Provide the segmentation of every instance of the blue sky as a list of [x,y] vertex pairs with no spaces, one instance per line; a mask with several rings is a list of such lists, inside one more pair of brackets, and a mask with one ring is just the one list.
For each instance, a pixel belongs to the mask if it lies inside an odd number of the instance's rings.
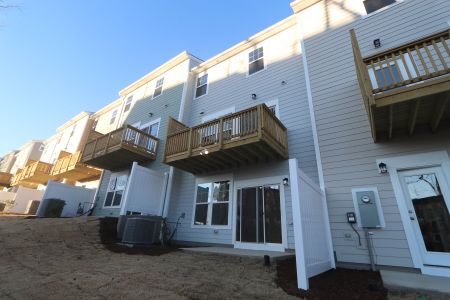
[[17,148],[30,139],[44,139],[52,135],[58,127],[81,111],[95,111],[117,98],[118,91],[174,56],[185,50],[203,59],[207,59],[279,21],[291,15],[290,0],[274,1],[262,0],[229,0],[225,1],[211,0],[168,0],[130,1],[104,0],[61,1],[39,0],[5,0],[21,6],[20,10],[13,9],[0,11],[0,123],[0,156],[12,149]]

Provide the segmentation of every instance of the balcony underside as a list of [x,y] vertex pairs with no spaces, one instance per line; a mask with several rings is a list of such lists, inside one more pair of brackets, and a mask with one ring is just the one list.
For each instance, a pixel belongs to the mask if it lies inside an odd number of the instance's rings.
[[405,134],[413,135],[417,129],[426,129],[432,132],[436,132],[441,128],[448,127],[450,122],[450,92],[447,91],[434,94],[417,94],[424,96],[412,97],[412,99],[400,101],[395,101],[387,105],[377,106],[373,106],[373,125],[376,132],[377,140],[390,139],[395,136]]
[[121,143],[120,145],[113,147],[108,148],[106,153],[103,151],[95,153],[89,157],[83,157],[82,162],[89,165],[103,169],[115,171],[124,169],[130,167],[134,161],[135,162],[142,163],[154,160],[156,159],[156,155],[152,153],[147,153],[133,146],[126,143]]
[[97,180],[100,176],[101,170],[97,169],[82,163],[78,163],[74,166],[69,167],[65,169],[58,173],[54,172],[53,175],[61,179],[67,179],[71,181],[85,182],[90,181]]
[[[277,160],[287,159],[288,155],[284,149],[269,136],[263,132],[260,138],[257,134],[244,139],[231,140],[223,144],[222,148],[217,144],[196,149],[193,149],[191,155],[187,152],[177,154],[165,157],[167,164],[194,174],[199,174],[225,170],[245,166]],[[204,154],[206,149],[209,154]]]
[[36,173],[31,176],[20,180],[19,183],[19,185],[27,186],[26,185],[32,186],[36,186],[40,184],[46,185],[47,184],[49,180],[54,180],[57,178],[55,177],[45,173]]

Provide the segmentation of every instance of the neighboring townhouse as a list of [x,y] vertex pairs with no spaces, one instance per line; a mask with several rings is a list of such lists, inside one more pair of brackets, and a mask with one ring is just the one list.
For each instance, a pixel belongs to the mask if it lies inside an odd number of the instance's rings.
[[[39,140],[31,140],[22,146],[16,156],[15,161],[10,171],[13,175],[11,179],[11,186],[18,186],[21,179],[24,174],[24,170],[26,170],[30,164],[39,161],[40,157],[41,157],[44,146],[43,142]],[[29,187],[37,187],[32,183],[22,182],[24,186]]]
[[166,196],[166,186],[169,179],[170,168],[163,163],[164,136],[167,130],[169,116],[176,119],[180,118],[180,112],[187,89],[191,83],[190,70],[201,62],[189,53],[183,52],[119,92],[120,98],[95,114],[97,118],[96,126],[92,136],[96,136],[86,144],[82,154],[82,162],[104,169],[95,202],[94,215],[110,215],[114,216],[130,214],[154,214],[161,215],[162,206]]
[[[323,185],[326,191],[334,250],[337,264],[372,264],[380,266],[415,268],[425,274],[450,276],[450,103],[450,2],[446,0],[423,1],[419,0],[389,1],[306,1],[295,1],[292,6],[298,18],[301,31],[304,59],[307,63],[302,70],[309,78],[307,82],[310,100],[314,105],[317,140],[316,149],[320,152],[319,169],[323,170]],[[356,221],[352,216],[349,212],[356,213]]]
[[6,188],[10,186],[12,177],[11,170],[16,160],[18,152],[17,150],[13,150],[3,156],[0,161],[0,188]]
[[43,141],[41,149],[42,153],[38,159],[29,159],[26,167],[16,174],[13,185],[21,185],[27,187],[45,189],[45,186],[49,180],[53,180],[74,185],[80,182],[90,181],[94,182],[93,186],[100,176],[101,170],[84,165],[80,163],[81,151],[88,138],[93,121],[91,117],[92,113],[82,112],[58,128],[55,134]]
[[312,182],[319,183],[310,113],[303,70],[298,28],[295,16],[292,16],[207,60],[192,70],[195,80],[188,91],[184,115],[180,122],[171,119],[166,140],[164,161],[175,169],[167,215],[169,222],[178,226],[174,239],[180,242],[228,245],[238,248],[282,251],[295,248],[294,223],[290,185],[296,185],[296,179],[290,179],[290,167],[299,168]]

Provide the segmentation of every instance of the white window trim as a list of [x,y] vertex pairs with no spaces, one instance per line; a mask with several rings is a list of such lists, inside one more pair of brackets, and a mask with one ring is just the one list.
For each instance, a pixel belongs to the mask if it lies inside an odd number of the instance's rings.
[[[234,202],[233,197],[234,194],[233,189],[234,184],[233,181],[233,174],[225,174],[221,175],[204,177],[200,177],[196,178],[195,183],[194,201],[193,202],[191,224],[191,228],[214,229],[231,229],[233,220],[232,215],[233,210],[232,207]],[[228,225],[213,225],[209,224],[205,225],[195,225],[195,213],[197,202],[197,184],[218,182],[219,181],[230,181],[229,191],[228,212]],[[212,214],[212,203],[208,202],[208,216],[211,218],[208,220],[211,224]]]
[[[117,109],[115,110],[111,113],[111,116],[109,120],[109,125],[112,125],[116,123],[118,115],[118,111]],[[114,120],[114,121],[111,120],[115,119]]]
[[[208,95],[209,89],[209,73],[203,73],[198,75],[195,81],[195,86],[193,94],[194,94],[194,98],[192,99],[199,99],[203,97]],[[201,77],[205,75],[208,75],[208,79],[206,85],[207,85],[205,94],[204,94],[200,96],[196,97],[196,91],[198,87],[197,86],[197,80]]]
[[278,119],[281,120],[279,108],[279,102],[278,98],[276,98],[265,102],[266,107],[275,106],[275,114]]
[[144,124],[139,127],[139,129],[142,129],[146,127],[150,126],[156,123],[159,123],[157,133],[158,134],[154,137],[158,137],[159,136],[159,132],[161,125],[161,118],[160,118],[153,120]]
[[[266,70],[267,70],[266,51],[264,46],[262,45],[257,45],[254,49],[248,52],[246,52],[246,65],[247,69],[246,74],[246,78],[252,77],[252,76],[260,73]],[[264,67],[264,68],[254,73],[250,74],[249,73],[249,66],[250,64],[248,60],[248,55],[249,53],[254,51],[259,48],[263,48],[263,52],[264,52],[262,59],[263,59]]]
[[[164,90],[165,78],[166,77],[162,77],[157,80],[156,79],[155,85],[153,90],[152,99],[154,99],[160,97],[162,95],[163,95]],[[162,78],[163,82],[161,86],[161,93],[159,95],[155,96],[154,97],[156,89],[158,88],[157,84],[159,80],[161,80]]]
[[366,11],[363,3],[362,0],[361,1],[361,5],[363,6],[364,12],[367,14],[360,17],[363,19],[365,19],[382,12],[401,3],[405,1],[403,0],[396,0],[396,2],[384,7],[380,9],[375,11],[368,14],[367,13]]
[[[123,112],[126,113],[130,111],[132,107],[134,95],[129,95],[126,99],[124,104],[124,108]],[[128,110],[126,110],[127,104],[128,106],[128,101],[130,98],[129,106],[130,106]]]
[[[234,183],[233,196],[234,201],[233,202],[233,213],[232,236],[232,243],[235,248],[241,248],[258,250],[265,249],[271,249],[275,251],[283,251],[288,248],[287,221],[286,207],[285,190],[286,186],[284,186],[283,181],[284,178],[289,178],[289,175],[279,175],[281,176],[266,177],[247,180],[237,181]],[[280,185],[280,209],[281,213],[282,233],[282,244],[266,244],[258,245],[260,244],[252,245],[254,243],[244,243],[236,241],[236,219],[237,207],[236,203],[237,199],[237,190],[247,187],[252,187],[259,186],[270,185],[273,184]]]
[[403,170],[427,168],[430,167],[440,167],[444,176],[448,183],[450,183],[450,159],[447,151],[435,151],[437,152],[432,152],[388,158],[381,158],[376,160],[376,168],[382,162],[386,164],[394,192],[402,222],[408,243],[414,267],[421,269],[423,274],[442,276],[450,276],[450,271],[443,268],[435,267],[424,265],[417,240],[410,218],[398,172]]
[[[128,172],[121,172],[117,173],[112,173],[108,181],[108,185],[103,201],[102,209],[114,209],[121,208],[122,205],[124,201],[124,197],[127,189],[130,178]],[[120,176],[121,176],[125,175],[127,176],[127,182],[124,189],[122,190],[123,192],[121,200],[119,205],[113,206],[105,206],[107,196],[109,187],[109,184],[112,177],[115,176],[117,180]],[[111,203],[113,203],[114,199],[114,196],[113,198]],[[115,189],[114,193],[116,191]]]

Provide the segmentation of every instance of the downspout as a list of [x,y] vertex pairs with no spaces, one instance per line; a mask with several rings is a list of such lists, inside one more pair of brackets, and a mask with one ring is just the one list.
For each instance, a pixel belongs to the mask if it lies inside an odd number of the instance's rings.
[[324,179],[322,162],[321,159],[315,115],[309,72],[306,50],[301,22],[300,13],[297,13],[297,25],[299,36],[301,53],[303,65],[305,79],[305,83],[307,92],[309,111],[311,122],[314,145],[319,181],[319,185],[323,195],[323,206],[325,211],[324,218],[325,225],[327,229],[326,231],[328,244],[328,249],[332,268],[336,268],[335,262],[332,241],[331,231],[329,218],[327,204]]
[[[174,167],[170,166],[169,169],[168,181],[164,200],[162,217],[165,218],[168,216],[169,211],[172,192],[174,176]],[[178,121],[183,122],[184,112],[186,108],[186,103],[187,99],[186,98],[190,75],[190,58],[189,58],[187,66],[187,73],[185,81],[184,81],[181,101],[179,110]]]

